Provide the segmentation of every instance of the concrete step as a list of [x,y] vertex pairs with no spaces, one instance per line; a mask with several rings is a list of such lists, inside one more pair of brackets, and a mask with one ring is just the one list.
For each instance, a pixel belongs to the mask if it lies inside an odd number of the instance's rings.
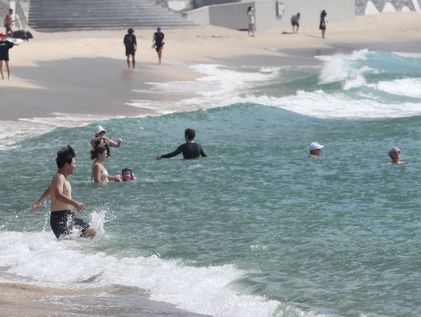
[[168,26],[192,26],[195,24],[179,14],[169,10],[165,7],[155,4],[155,2],[147,0],[39,0],[32,0],[29,12],[29,24],[33,29],[44,30],[83,29],[114,28],[131,26],[153,27],[157,25]]

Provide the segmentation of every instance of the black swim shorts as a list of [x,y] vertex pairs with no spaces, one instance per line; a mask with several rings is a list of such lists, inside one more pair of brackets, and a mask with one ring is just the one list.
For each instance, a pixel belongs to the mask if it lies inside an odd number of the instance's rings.
[[51,212],[50,224],[51,228],[58,239],[63,235],[65,236],[70,234],[75,229],[81,230],[81,237],[85,231],[91,226],[81,219],[76,218],[75,213],[69,210],[63,210],[61,211],[55,211]]

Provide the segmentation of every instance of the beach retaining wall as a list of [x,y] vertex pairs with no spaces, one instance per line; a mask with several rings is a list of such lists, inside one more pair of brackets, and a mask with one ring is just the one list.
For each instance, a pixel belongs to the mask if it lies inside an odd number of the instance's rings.
[[415,11],[420,12],[421,4],[421,0],[355,0],[355,15],[365,15],[379,13],[383,12],[404,11]]
[[210,24],[241,30],[246,30],[248,26],[247,7],[254,6],[256,10],[256,31],[262,31],[269,28],[278,27],[290,27],[290,17],[300,11],[301,14],[301,24],[313,24],[318,27],[320,12],[325,9],[328,13],[328,21],[341,20],[353,20],[355,17],[355,0],[321,0],[317,1],[299,0],[257,0],[251,1],[208,6],[186,12],[185,14],[196,23],[203,25]]

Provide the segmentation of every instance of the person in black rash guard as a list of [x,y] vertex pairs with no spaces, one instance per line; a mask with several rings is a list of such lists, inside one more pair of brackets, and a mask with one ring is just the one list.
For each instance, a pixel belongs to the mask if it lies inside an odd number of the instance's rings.
[[181,145],[173,152],[162,155],[157,156],[156,159],[159,160],[162,158],[170,158],[182,153],[184,159],[195,159],[201,157],[199,156],[206,157],[206,155],[203,150],[201,145],[194,142],[195,134],[195,130],[191,129],[186,129],[185,132],[185,141],[187,142]]

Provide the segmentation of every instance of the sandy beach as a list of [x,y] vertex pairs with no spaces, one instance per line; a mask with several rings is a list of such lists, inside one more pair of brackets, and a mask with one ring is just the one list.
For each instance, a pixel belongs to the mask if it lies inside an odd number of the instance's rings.
[[[2,101],[0,106],[1,120],[15,120],[23,118],[52,116],[53,113],[67,113],[133,116],[154,113],[150,109],[134,108],[124,104],[133,97],[133,89],[144,89],[148,88],[147,82],[164,82],[178,80],[193,80],[201,76],[187,66],[202,63],[232,65],[281,66],[313,65],[318,63],[313,56],[366,48],[374,50],[380,50],[421,53],[420,35],[421,23],[418,13],[390,13],[356,18],[354,22],[338,22],[328,24],[327,39],[322,40],[318,30],[308,25],[303,25],[297,34],[288,34],[290,30],[274,29],[263,32],[257,31],[256,37],[248,37],[247,33],[218,27],[202,27],[170,30],[165,30],[166,38],[162,65],[157,65],[156,53],[151,47],[153,29],[136,30],[139,45],[136,70],[127,70],[122,41],[125,30],[42,33],[34,32],[34,39],[10,50],[12,73],[11,79],[1,81]],[[174,100],[185,98],[185,95],[159,93],[161,94],[146,96],[158,100]]]
[[[135,107],[126,104],[139,96],[135,91],[148,91],[151,82],[160,83],[171,81],[193,81],[202,76],[188,66],[199,64],[241,65],[274,67],[293,66],[316,66],[321,62],[313,56],[350,52],[358,49],[381,50],[414,54],[421,54],[421,13],[387,13],[357,18],[352,22],[333,22],[328,24],[325,40],[321,39],[319,30],[313,26],[303,25],[297,34],[290,34],[291,29],[273,29],[264,32],[257,30],[255,37],[249,37],[247,33],[218,27],[204,27],[163,30],[166,37],[162,64],[158,66],[156,52],[151,48],[153,29],[136,29],[139,49],[136,56],[136,70],[127,69],[122,40],[126,30],[110,30],[74,32],[44,33],[31,31],[35,38],[10,50],[11,80],[0,80],[1,101],[0,106],[0,121],[9,130],[21,120],[32,118],[53,118],[66,114],[92,118],[82,122],[86,124],[100,118],[110,118],[118,116],[142,116],[159,114],[159,109]],[[100,290],[112,294],[116,304],[114,312],[102,311],[97,296],[98,290],[72,291],[29,286],[23,283],[0,283],[0,316],[52,316],[48,302],[54,298],[54,316],[97,316],[111,315],[138,316],[142,314],[149,316],[167,315],[188,316],[200,316],[179,311],[170,305],[148,301],[147,294],[138,294],[126,289],[114,289]],[[143,95],[145,100],[172,102],[191,97],[187,92],[156,92]],[[71,299],[64,305],[66,296],[81,302],[82,294],[84,311],[72,306]]]

